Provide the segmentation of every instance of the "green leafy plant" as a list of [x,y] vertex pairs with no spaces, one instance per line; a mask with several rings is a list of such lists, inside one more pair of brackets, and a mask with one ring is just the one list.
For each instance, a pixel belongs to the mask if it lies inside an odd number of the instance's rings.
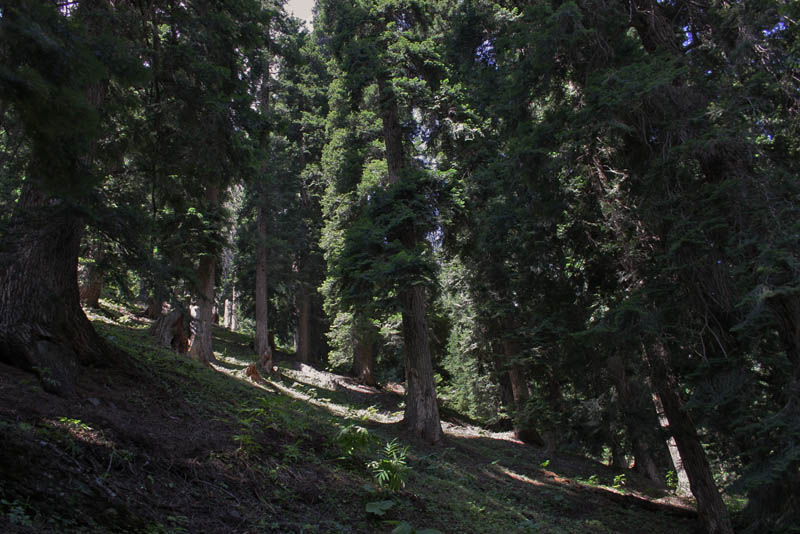
[[32,518],[27,513],[23,504],[18,501],[9,501],[5,500],[0,500],[0,504],[6,509],[6,515],[10,523],[22,526],[29,527],[33,526]]
[[344,458],[353,458],[364,454],[376,443],[376,439],[366,428],[353,424],[349,424],[340,430],[335,439],[335,442],[342,452]]
[[297,462],[301,455],[301,450],[299,446],[300,441],[284,445],[284,457],[287,461],[292,462]]
[[260,451],[261,447],[260,445],[250,433],[241,433],[232,436],[232,439],[239,444],[239,452],[245,455],[254,454]]
[[618,490],[622,488],[626,483],[626,476],[623,472],[613,477],[612,487]]
[[667,487],[674,491],[678,486],[678,481],[676,472],[674,470],[670,470],[666,472],[665,480]]
[[368,467],[380,487],[389,489],[391,491],[398,491],[404,487],[408,477],[409,469],[406,462],[406,455],[408,447],[404,447],[399,444],[395,438],[385,444],[383,448],[380,452],[380,458],[368,463]]
[[89,431],[93,429],[85,423],[78,419],[69,418],[65,417],[59,417],[58,421],[68,426],[82,430]]
[[384,500],[382,501],[378,501],[370,502],[366,504],[365,509],[368,514],[372,514],[378,516],[383,516],[390,509],[394,506],[395,502],[391,500]]

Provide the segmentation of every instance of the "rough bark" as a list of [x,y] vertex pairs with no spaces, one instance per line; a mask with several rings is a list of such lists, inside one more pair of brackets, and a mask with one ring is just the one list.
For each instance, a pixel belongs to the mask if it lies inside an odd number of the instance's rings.
[[660,400],[664,416],[668,424],[668,429],[673,438],[689,480],[691,490],[697,502],[698,513],[708,534],[733,534],[733,528],[726,507],[716,486],[704,451],[694,424],[677,393],[677,385],[670,371],[668,352],[663,344],[657,342],[650,346],[645,354],[649,366],[651,383],[655,399]]
[[[190,345],[189,356],[202,363],[207,364],[216,361],[213,351],[212,342],[212,336],[213,314],[215,294],[214,290],[216,259],[215,251],[205,251],[200,257],[197,273],[197,292],[198,299],[197,304],[198,310]],[[212,210],[218,208],[218,201],[219,191],[216,185],[211,184],[207,186],[205,198],[208,207]]]
[[255,303],[255,350],[258,356],[263,356],[270,350],[269,335],[268,310],[267,252],[267,223],[264,205],[258,207],[257,215],[256,272]]
[[[107,364],[121,359],[122,352],[106,343],[95,331],[80,306],[77,272],[79,248],[84,226],[79,210],[66,199],[53,193],[45,184],[58,182],[61,177],[52,174],[82,169],[89,171],[93,166],[94,146],[90,143],[86,153],[70,155],[70,161],[57,161],[58,169],[50,168],[49,147],[34,142],[23,188],[9,227],[0,244],[0,360],[34,372],[38,375],[45,390],[67,396],[74,395],[78,364]],[[106,18],[91,13],[95,9],[102,11],[108,4],[105,0],[88,1],[78,15],[92,32],[102,31]],[[106,85],[104,80],[87,83],[83,90],[88,106],[96,110],[102,109]]]
[[403,328],[405,351],[406,385],[406,405],[404,415],[404,422],[413,434],[431,443],[438,443],[443,437],[434,383],[433,371],[425,309],[425,289],[421,286],[413,286],[401,292]]
[[3,239],[0,256],[0,359],[36,373],[47,391],[64,395],[73,394],[78,364],[108,364],[120,354],[96,333],[80,307],[77,277],[77,263],[83,222],[75,210],[65,201],[52,197],[36,186],[38,169],[32,168],[20,199],[8,233]]

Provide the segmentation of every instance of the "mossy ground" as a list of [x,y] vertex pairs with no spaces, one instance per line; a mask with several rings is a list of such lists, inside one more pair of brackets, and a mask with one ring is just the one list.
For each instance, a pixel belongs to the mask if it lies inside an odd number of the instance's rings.
[[[408,438],[401,429],[402,396],[395,392],[361,387],[345,378],[293,364],[290,357],[281,360],[281,373],[255,384],[245,378],[244,369],[256,359],[245,336],[218,329],[214,341],[219,364],[211,369],[157,347],[147,333],[147,324],[107,301],[101,311],[90,314],[99,333],[128,352],[130,359],[123,367],[82,369],[77,398],[65,399],[45,393],[34,376],[0,364],[0,532],[251,533],[388,533],[402,520],[419,529],[437,529],[444,533],[694,533],[698,525],[690,506],[649,490],[633,473],[626,473],[624,488],[610,488],[616,474],[603,464],[573,456],[543,457],[543,451],[462,422],[456,417],[445,418],[446,442],[434,447]],[[408,477],[404,489],[392,492],[379,487],[366,464],[377,457],[382,444],[396,438],[407,447]],[[375,439],[355,454],[344,454],[339,434],[346,425],[364,426]],[[367,504],[378,501],[392,501],[383,516],[366,512]],[[594,476],[597,486],[577,482]]]

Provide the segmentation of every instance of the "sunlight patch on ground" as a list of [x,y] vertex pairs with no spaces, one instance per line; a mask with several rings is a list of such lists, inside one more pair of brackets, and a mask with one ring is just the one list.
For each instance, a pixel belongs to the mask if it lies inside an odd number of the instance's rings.
[[336,403],[328,399],[322,398],[318,398],[278,382],[269,381],[270,385],[290,397],[324,408],[334,415],[347,418],[355,418],[367,421],[386,424],[396,423],[402,421],[402,414],[382,412],[368,409],[353,409],[352,407]]
[[501,465],[497,465],[496,469],[508,477],[518,481],[533,485],[538,487],[547,486],[548,484],[531,478],[527,476],[513,471]]

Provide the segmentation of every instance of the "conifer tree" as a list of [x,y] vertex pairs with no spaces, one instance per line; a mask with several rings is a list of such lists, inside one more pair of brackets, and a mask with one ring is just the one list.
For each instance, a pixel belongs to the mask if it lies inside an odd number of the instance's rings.
[[[436,6],[433,2],[381,1],[356,2],[349,6],[334,2],[320,2],[318,23],[326,34],[328,47],[343,77],[339,82],[355,106],[366,104],[380,122],[380,139],[383,150],[382,167],[374,166],[368,171],[373,181],[362,184],[366,214],[345,231],[345,244],[339,260],[341,273],[339,283],[353,295],[360,292],[360,301],[389,294],[402,314],[406,381],[405,421],[411,432],[431,442],[438,442],[442,436],[433,378],[432,360],[426,312],[427,303],[426,288],[431,279],[425,235],[431,231],[432,208],[424,197],[425,189],[431,187],[431,174],[418,164],[410,141],[413,110],[430,108],[431,89],[435,90],[441,75],[435,36],[432,32]],[[371,278],[371,288],[360,285]],[[349,179],[360,177],[360,172]]]

